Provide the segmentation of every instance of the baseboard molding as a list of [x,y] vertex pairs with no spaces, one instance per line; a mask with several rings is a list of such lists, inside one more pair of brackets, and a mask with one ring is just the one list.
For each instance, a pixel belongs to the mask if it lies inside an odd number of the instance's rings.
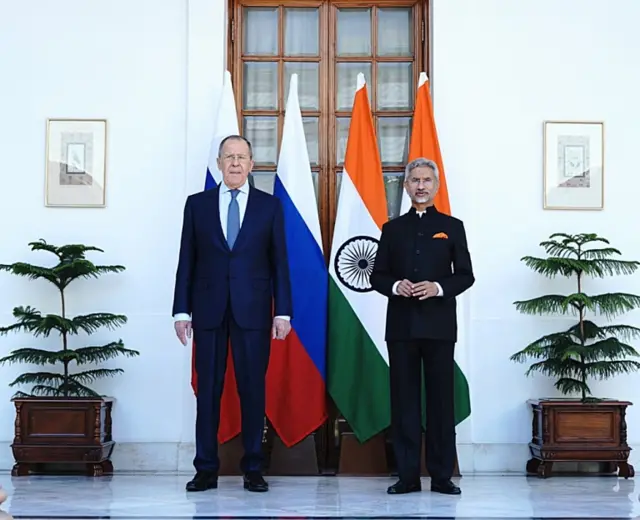
[[[194,443],[125,443],[116,443],[112,459],[115,471],[191,473],[194,469],[192,464],[195,448]],[[529,456],[528,444],[458,444],[459,467],[462,475],[477,474],[525,474],[525,466]],[[0,472],[9,471],[14,464],[9,442],[0,442]],[[567,464],[562,465],[566,471],[584,470],[589,471],[593,464]],[[637,467],[640,466],[640,445],[635,445],[636,449],[631,452],[630,462]]]

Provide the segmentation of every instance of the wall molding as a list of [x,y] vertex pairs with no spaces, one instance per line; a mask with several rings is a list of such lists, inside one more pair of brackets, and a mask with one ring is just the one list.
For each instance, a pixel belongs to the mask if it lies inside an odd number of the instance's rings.
[[[162,442],[151,443],[117,443],[112,458],[116,472],[149,472],[180,473],[191,474],[194,470],[192,464],[195,448],[194,443]],[[528,444],[458,444],[458,452],[461,475],[478,474],[502,474],[525,475],[525,463],[529,457]],[[0,446],[0,472],[10,471],[13,464],[13,460],[9,442],[2,442]],[[575,465],[572,467],[566,466],[566,470],[575,470]]]

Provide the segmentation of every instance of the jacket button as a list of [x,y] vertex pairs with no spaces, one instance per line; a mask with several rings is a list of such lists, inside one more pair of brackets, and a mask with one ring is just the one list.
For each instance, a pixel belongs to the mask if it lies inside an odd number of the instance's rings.
[[419,255],[420,254],[420,250],[416,250],[416,254]]

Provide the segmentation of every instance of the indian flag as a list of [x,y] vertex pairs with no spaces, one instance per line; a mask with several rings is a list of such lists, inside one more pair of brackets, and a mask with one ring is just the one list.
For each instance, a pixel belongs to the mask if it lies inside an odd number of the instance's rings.
[[[451,216],[451,210],[443,162],[436,128],[429,83],[426,73],[421,72],[416,98],[409,152],[409,161],[422,157],[435,161],[439,170],[440,186],[434,202],[436,210]],[[456,425],[465,420],[471,413],[469,385],[461,366],[464,366],[464,353],[461,349],[455,348],[456,362],[454,376],[455,408],[455,417]],[[401,208],[401,213],[406,213],[412,205],[408,195],[404,191]]]
[[386,344],[384,340],[387,298],[371,289],[369,281],[382,226],[388,219],[382,168],[364,76],[361,72],[358,76],[343,170],[329,268],[328,357],[327,384],[330,395],[360,442],[366,441],[390,425],[389,365]]

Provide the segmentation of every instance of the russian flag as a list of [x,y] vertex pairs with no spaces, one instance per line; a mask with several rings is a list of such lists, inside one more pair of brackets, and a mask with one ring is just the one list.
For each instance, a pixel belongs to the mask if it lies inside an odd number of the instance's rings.
[[298,95],[298,76],[294,73],[291,78],[274,189],[274,195],[281,200],[284,211],[286,237],[292,289],[293,309],[292,329],[285,342],[273,340],[267,377],[266,400],[266,413],[277,434],[286,446],[293,446],[320,427],[327,418],[326,397],[326,357],[328,273],[324,258],[318,211]]
[[[239,135],[238,119],[230,71],[225,71],[224,81],[218,104],[217,112],[211,144],[205,180],[205,190],[215,188],[222,180],[222,174],[217,165],[218,150],[222,140],[229,135]],[[222,444],[236,437],[241,432],[241,418],[240,405],[236,382],[232,356],[229,348],[223,393],[221,401],[220,420],[218,436],[218,441]],[[192,348],[192,371],[191,384],[193,391],[197,396],[197,374],[195,364],[195,341]]]
[[214,131],[211,143],[205,182],[205,190],[216,187],[222,180],[222,174],[217,165],[217,160],[219,147],[222,140],[230,135],[239,135],[238,117],[236,107],[231,75],[229,71],[225,71],[223,86],[218,103],[216,118],[214,126]]

